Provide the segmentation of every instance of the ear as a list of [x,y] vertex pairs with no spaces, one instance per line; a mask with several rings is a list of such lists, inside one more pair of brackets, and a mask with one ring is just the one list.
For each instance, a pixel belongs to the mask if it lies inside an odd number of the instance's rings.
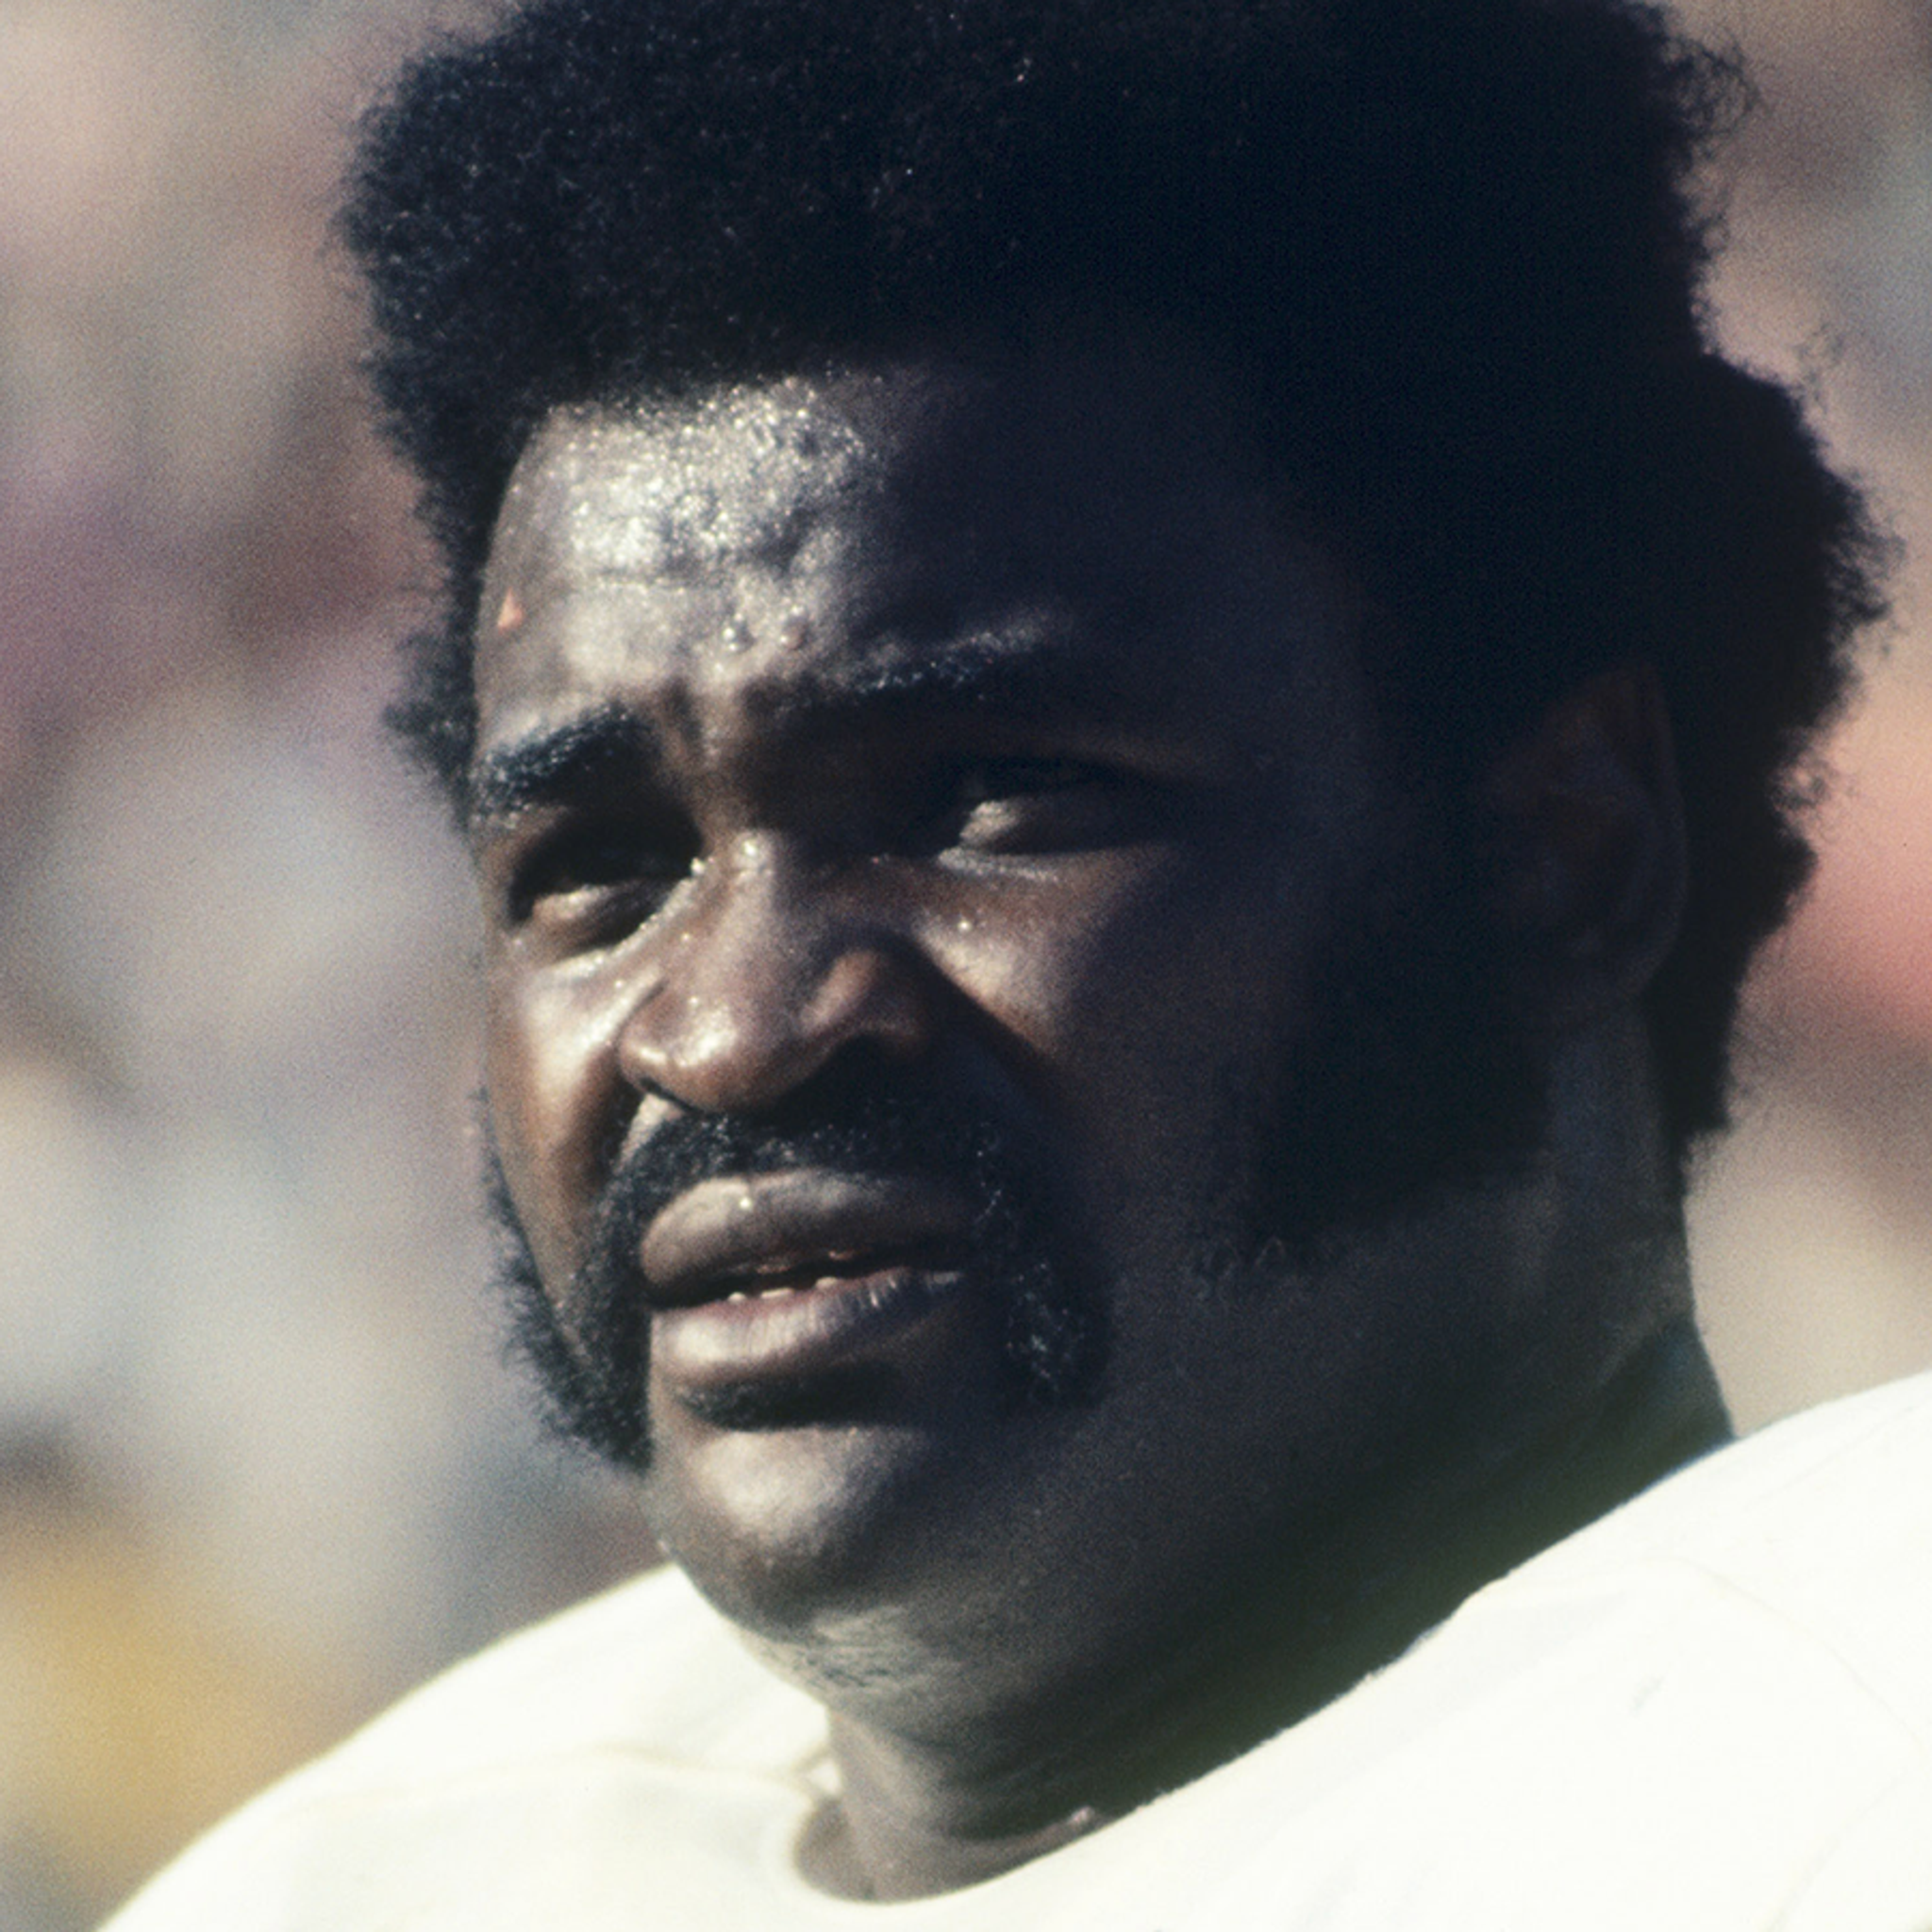
[[1501,908],[1506,929],[1520,936],[1528,981],[1553,1025],[1568,1026],[1640,996],[1677,940],[1687,884],[1687,856],[1682,804],[1667,710],[1653,669],[1635,661],[1604,674],[1566,695],[1492,765],[1482,791],[1501,853]]

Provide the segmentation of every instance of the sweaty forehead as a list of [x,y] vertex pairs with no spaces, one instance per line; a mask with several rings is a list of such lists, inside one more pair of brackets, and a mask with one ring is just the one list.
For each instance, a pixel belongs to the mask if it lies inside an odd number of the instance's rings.
[[846,383],[839,408],[816,387],[791,382],[710,392],[691,402],[636,408],[559,410],[532,439],[511,482],[491,552],[491,576],[525,598],[613,582],[694,577],[734,561],[788,565],[830,517],[882,489],[891,441],[876,425],[865,425],[865,386]]
[[513,732],[672,675],[683,689],[783,690],[793,698],[946,672],[1024,667],[1038,683],[1047,672],[1104,701],[1193,707],[1217,684],[1234,689],[1240,708],[1265,713],[1334,650],[1353,600],[1315,546],[1299,541],[1211,436],[1209,411],[1181,385],[1089,363],[994,376],[937,362],[818,378],[792,378],[717,390],[675,402],[558,411],[535,435],[517,469],[496,528],[479,616],[477,682],[487,735]]

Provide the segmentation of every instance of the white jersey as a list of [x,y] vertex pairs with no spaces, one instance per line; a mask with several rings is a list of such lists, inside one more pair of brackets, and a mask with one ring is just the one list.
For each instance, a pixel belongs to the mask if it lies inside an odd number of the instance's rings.
[[434,1683],[217,1828],[112,1922],[111,1932],[1932,1932],[1932,1375],[1810,1412],[1704,1459],[1480,1591],[1402,1657],[1313,1716],[1218,1770],[1062,1849],[961,1892],[890,1906],[840,1902],[815,1892],[795,1872],[792,1847],[831,1786],[821,1710],[761,1670],[676,1574],[651,1575],[504,1642]]

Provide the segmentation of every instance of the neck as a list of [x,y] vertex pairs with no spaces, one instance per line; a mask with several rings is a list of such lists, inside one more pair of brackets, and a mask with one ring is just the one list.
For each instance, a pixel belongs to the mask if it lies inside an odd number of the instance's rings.
[[1521,1189],[1513,1260],[1498,1264],[1493,1303],[1512,1309],[1494,1338],[1503,1365],[1378,1471],[1197,1602],[1186,1632],[1170,1632],[1148,1656],[1111,1659],[1107,1674],[1020,1724],[958,1723],[916,1736],[847,1707],[832,1722],[844,1794],[821,1819],[802,1856],[818,1884],[842,1894],[891,1900],[959,1889],[1041,1855],[1226,1762],[1328,1703],[1416,1641],[1477,1590],[1728,1437],[1728,1421],[1693,1324],[1674,1177],[1655,1130],[1646,1056],[1635,1021],[1569,1042],[1553,1068],[1552,1132],[1538,1176]]
[[[1688,1315],[1655,1334],[1600,1392],[1592,1407],[1471,1478],[1471,1460],[1443,1457],[1458,1474],[1362,1500],[1325,1535],[1242,1578],[1177,1671],[1169,1657],[1121,1676],[1142,1693],[1103,1700],[1056,1730],[1054,1744],[989,1762],[835,1717],[832,1733],[844,1795],[821,1815],[800,1854],[808,1876],[837,1894],[885,1900],[949,1891],[981,1881],[1058,1847],[1227,1762],[1325,1705],[1409,1647],[1477,1590],[1728,1438],[1728,1424],[1707,1360]],[[1310,1574],[1332,1580],[1316,1597],[1307,1590]]]

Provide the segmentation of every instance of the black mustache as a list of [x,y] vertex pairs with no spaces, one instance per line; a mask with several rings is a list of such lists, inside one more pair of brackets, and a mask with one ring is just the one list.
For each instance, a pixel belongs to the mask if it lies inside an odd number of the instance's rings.
[[[970,1204],[969,1241],[984,1290],[997,1300],[1010,1401],[1021,1407],[1077,1404],[1091,1398],[1106,1352],[1105,1325],[1090,1283],[1057,1252],[1063,1219],[1049,1207],[1044,1161],[1028,1152],[992,1108],[975,1096],[939,1091],[894,1067],[854,1055],[763,1115],[676,1115],[658,1125],[623,1161],[599,1194],[586,1253],[564,1297],[573,1312],[568,1335],[541,1280],[498,1162],[490,1163],[491,1195],[508,1251],[500,1275],[510,1298],[514,1346],[534,1365],[545,1391],[553,1426],[623,1466],[641,1472],[650,1448],[646,1399],[649,1314],[639,1251],[649,1225],[672,1202],[701,1183],[807,1167],[857,1177],[937,1177],[964,1191]],[[841,1398],[858,1414],[873,1391],[830,1390],[822,1380],[798,1395],[768,1390],[741,1415],[723,1397],[713,1420],[728,1427],[781,1423],[800,1402],[814,1414]]]
[[973,1207],[969,1243],[985,1257],[1008,1257],[1043,1218],[1008,1131],[983,1103],[938,1093],[887,1064],[855,1055],[761,1115],[677,1115],[659,1124],[624,1161],[601,1193],[585,1260],[571,1295],[579,1332],[579,1367],[600,1409],[608,1414],[640,1416],[649,1316],[639,1250],[649,1225],[670,1204],[703,1182],[806,1168],[858,1177],[898,1176],[940,1177],[964,1189]]
[[[677,1115],[658,1127],[626,1158],[602,1191],[591,1243],[592,1264],[608,1281],[634,1268],[640,1241],[656,1216],[687,1191],[708,1181],[809,1168],[858,1177],[941,1177],[966,1188],[975,1204],[975,1223],[989,1222],[1012,1203],[1025,1171],[1007,1127],[983,1105],[969,1099],[944,1098],[890,1075],[825,1077],[764,1115]],[[975,1225],[976,1236],[992,1232],[987,1225]]]

